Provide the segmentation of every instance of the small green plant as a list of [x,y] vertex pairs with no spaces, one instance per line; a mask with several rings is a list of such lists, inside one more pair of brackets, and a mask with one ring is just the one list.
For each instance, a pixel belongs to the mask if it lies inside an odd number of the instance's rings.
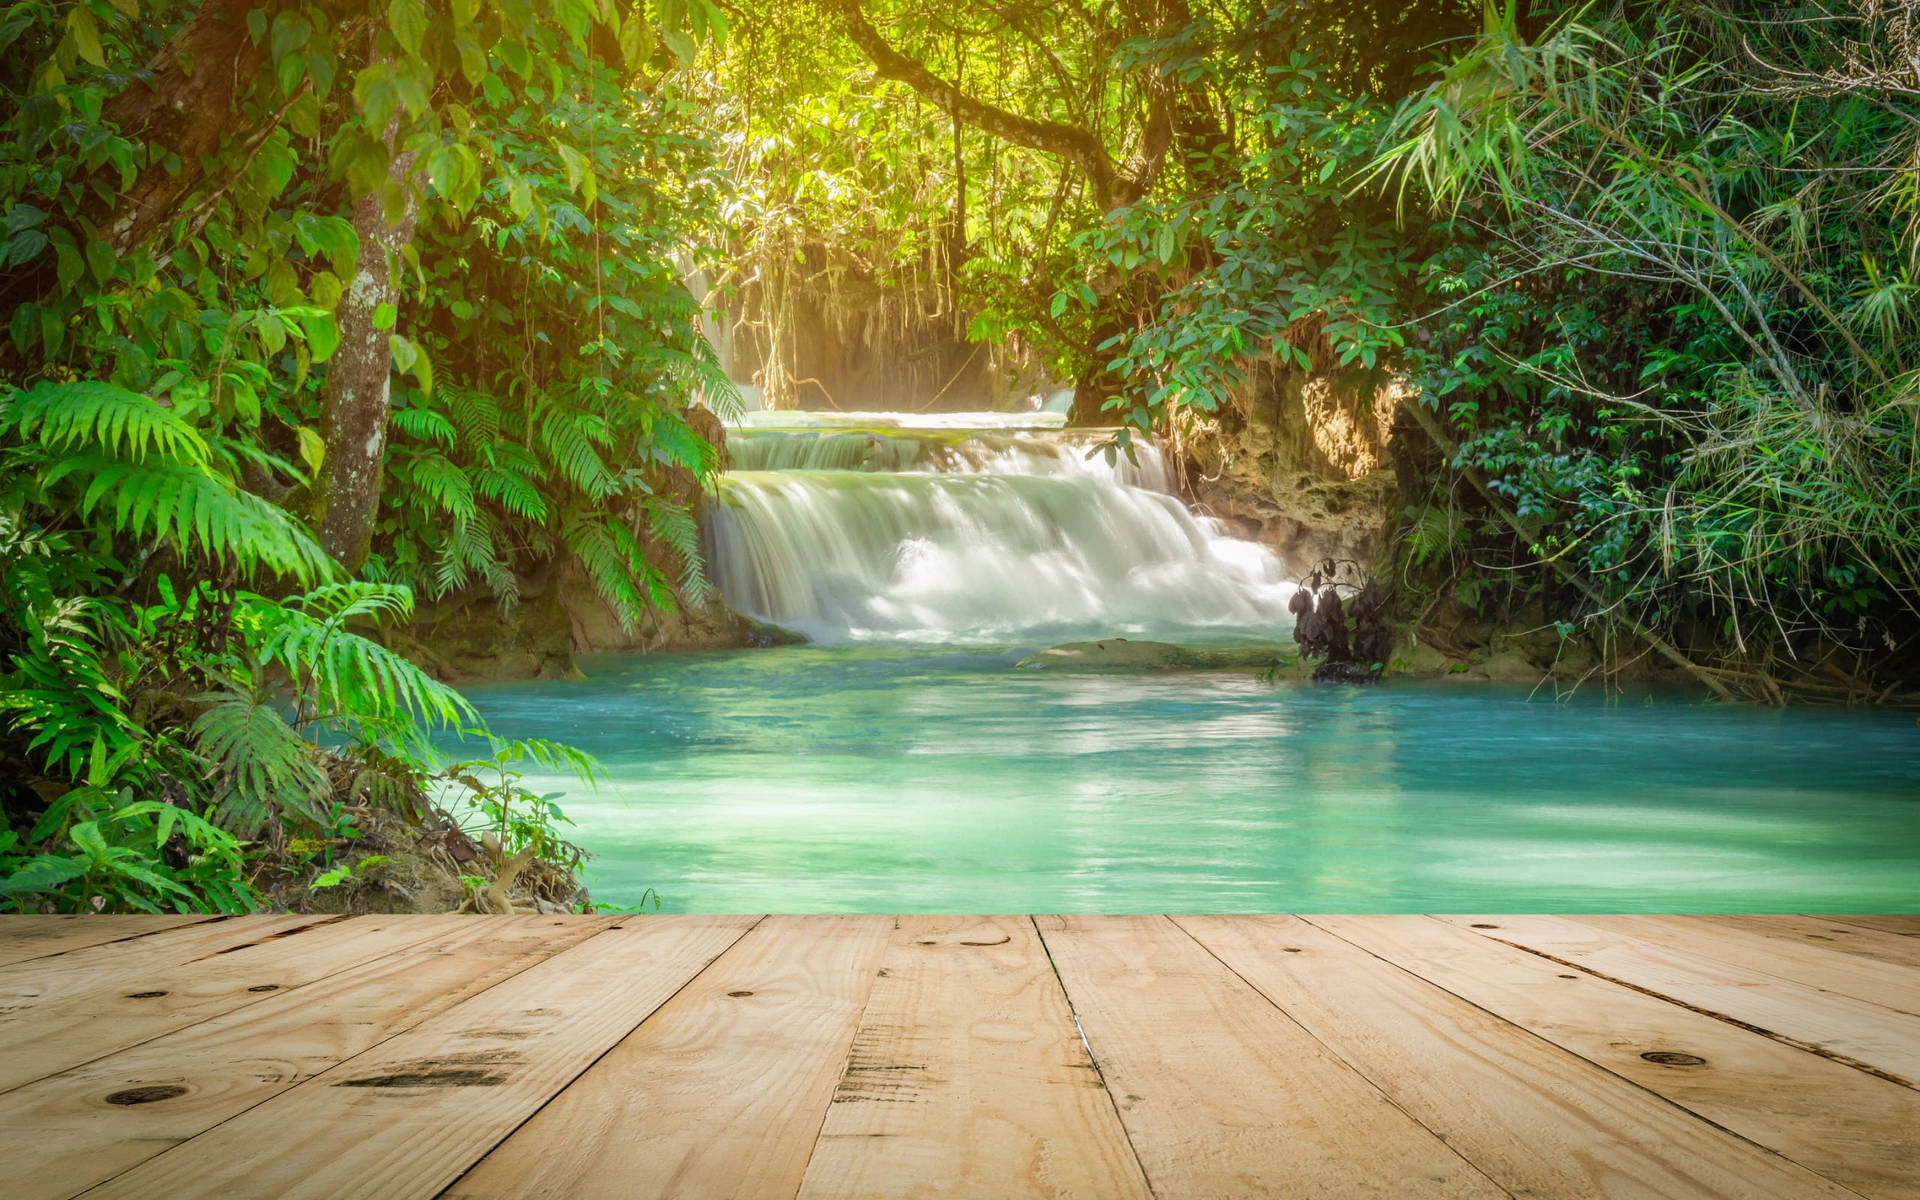
[[165,802],[131,800],[129,792],[81,786],[55,799],[24,840],[13,830],[0,828],[0,911],[107,912],[247,912],[258,906],[258,896],[244,878],[245,855],[237,838],[200,815]]
[[636,904],[629,905],[595,902],[578,904],[575,909],[576,913],[594,912],[609,914],[638,913],[648,911],[650,901],[652,911],[659,911],[662,906],[662,898],[655,888],[649,887],[644,891]]
[[308,884],[309,891],[317,891],[337,886],[343,883],[364,881],[372,870],[390,861],[387,855],[367,855],[355,863],[342,863],[325,871]]
[[467,809],[462,827],[469,833],[491,833],[497,840],[504,855],[511,856],[531,845],[539,857],[579,866],[586,853],[560,835],[560,827],[573,825],[558,803],[561,792],[537,793],[522,785],[523,772],[515,768],[527,762],[552,769],[569,771],[592,785],[594,781],[594,760],[576,749],[538,739],[516,740],[493,739],[489,756],[454,762],[438,772],[438,778],[457,787],[456,804]]

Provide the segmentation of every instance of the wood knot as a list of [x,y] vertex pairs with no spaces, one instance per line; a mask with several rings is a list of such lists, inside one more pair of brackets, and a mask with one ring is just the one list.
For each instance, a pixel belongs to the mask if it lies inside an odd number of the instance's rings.
[[164,990],[151,990],[131,993],[126,993],[126,998],[139,999],[155,998],[167,996],[168,992]]
[[104,1098],[107,1103],[119,1106],[130,1106],[167,1100],[186,1094],[190,1089],[180,1085],[151,1085],[120,1090],[109,1094]]
[[1698,1066],[1705,1065],[1706,1059],[1689,1053],[1674,1051],[1648,1051],[1639,1055],[1642,1059],[1659,1065],[1676,1066]]

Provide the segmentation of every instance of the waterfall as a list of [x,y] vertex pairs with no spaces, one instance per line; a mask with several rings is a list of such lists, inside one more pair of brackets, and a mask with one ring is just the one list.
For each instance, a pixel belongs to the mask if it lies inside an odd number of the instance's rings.
[[828,428],[783,429],[745,428],[728,436],[729,465],[736,471],[844,470],[875,472],[918,472],[1008,475],[1079,475],[1162,492],[1172,492],[1171,473],[1157,446],[1136,443],[1132,455],[1115,451],[1110,460],[1101,447],[1107,435],[1088,431],[1022,430],[924,430]]
[[1173,495],[1168,467],[1156,447],[1136,444],[1134,458],[1098,452],[1105,435],[1062,430],[1048,414],[945,414],[937,415],[784,413],[750,414],[751,424],[728,437],[731,466],[705,521],[711,573],[732,608],[824,641],[883,639],[1000,642],[1114,635],[1283,636],[1291,621],[1285,603],[1292,590],[1266,548],[1227,536],[1217,523],[1194,515]]

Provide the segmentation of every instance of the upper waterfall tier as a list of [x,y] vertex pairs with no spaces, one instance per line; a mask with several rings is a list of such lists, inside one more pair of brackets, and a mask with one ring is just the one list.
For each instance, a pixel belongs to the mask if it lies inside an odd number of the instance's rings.
[[988,428],[908,428],[878,424],[863,426],[768,427],[764,422],[730,432],[727,441],[729,466],[736,471],[797,470],[829,470],[1019,475],[1075,475],[1171,493],[1173,480],[1163,456],[1153,444],[1136,441],[1131,454],[1103,450],[1108,431]]
[[740,420],[748,428],[772,427],[788,429],[845,427],[903,429],[1059,429],[1065,427],[1065,412],[991,412],[987,411],[918,413],[870,411],[848,412],[813,410],[758,410],[745,413]]
[[1205,629],[1282,636],[1292,623],[1285,604],[1293,589],[1266,548],[1228,537],[1167,494],[1078,474],[917,474],[810,470],[789,472],[734,471],[723,477],[707,522],[710,570],[730,606],[826,642],[880,638],[974,642]]

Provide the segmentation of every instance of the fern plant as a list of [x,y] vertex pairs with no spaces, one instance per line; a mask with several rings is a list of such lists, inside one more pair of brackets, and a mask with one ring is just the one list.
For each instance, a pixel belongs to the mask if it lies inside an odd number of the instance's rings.
[[708,144],[679,132],[692,111],[667,82],[650,94],[631,93],[615,75],[580,58],[581,86],[537,113],[504,114],[496,145],[505,170],[483,187],[470,225],[423,231],[424,305],[409,335],[436,361],[436,387],[402,386],[395,394],[383,519],[369,576],[409,585],[435,599],[482,587],[507,608],[519,599],[523,579],[550,563],[574,563],[629,632],[653,612],[710,600],[693,506],[718,473],[718,455],[696,405],[733,412],[739,399],[701,333],[698,305],[665,262],[716,220],[717,170]]

